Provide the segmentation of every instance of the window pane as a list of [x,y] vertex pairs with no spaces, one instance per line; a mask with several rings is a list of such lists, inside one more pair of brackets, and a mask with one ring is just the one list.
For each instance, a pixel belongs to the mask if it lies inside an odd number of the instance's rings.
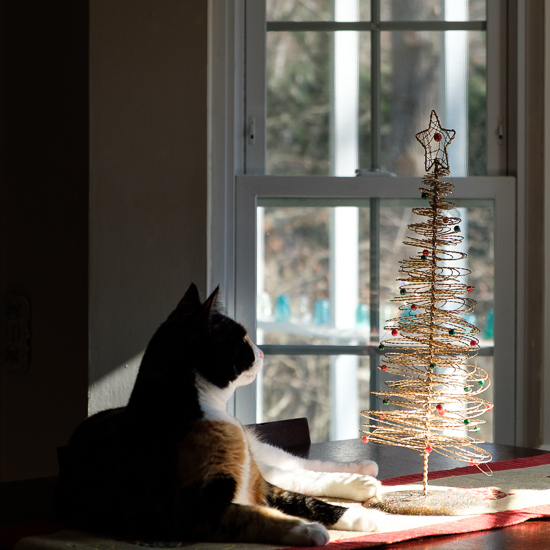
[[[266,17],[267,21],[334,21],[333,0],[266,0]],[[370,20],[370,0],[357,0],[360,16],[362,20],[366,21]]]
[[[467,257],[459,263],[454,261],[451,265],[467,268],[472,272],[462,281],[475,287],[473,296],[477,303],[474,313],[468,319],[479,328],[482,346],[493,346],[494,276],[494,218],[492,202],[461,201],[455,200],[458,208],[450,214],[461,219],[460,228],[464,239],[460,246],[454,249],[466,252]],[[398,293],[398,285],[396,281],[398,274],[399,261],[410,255],[413,249],[402,244],[406,236],[412,234],[407,230],[410,223],[418,223],[419,218],[411,211],[415,201],[380,200],[380,326],[384,326],[385,321],[399,314],[398,309],[399,304],[391,301]]]
[[[471,435],[476,438],[479,438],[487,442],[494,442],[494,413],[490,412],[481,416],[480,419],[486,422],[480,428],[479,432]],[[391,404],[385,405],[376,397],[369,402],[365,393],[362,397],[363,408],[360,410],[369,410],[383,411],[398,410],[399,407]],[[494,380],[493,376],[494,372],[493,366],[494,364],[493,357],[489,356],[482,356],[467,362],[486,371],[490,381]],[[376,387],[378,391],[387,391],[388,389],[386,382],[399,379],[399,376],[390,374],[377,369],[373,372],[377,373],[378,378]],[[483,393],[479,394],[479,398],[494,404],[494,394],[492,383]],[[366,418],[362,418],[362,424],[369,424]],[[462,435],[466,436],[467,433],[465,429]],[[381,364],[378,360],[374,366]],[[368,388],[364,391],[370,391]]]
[[414,20],[415,21],[448,21],[467,20],[474,21],[485,20],[486,16],[486,0],[385,0],[380,1],[381,15],[381,20],[398,21]]
[[332,0],[266,0],[266,21],[329,21],[333,19]]
[[262,251],[258,259],[258,314],[259,326],[258,341],[262,344],[317,344],[360,345],[368,343],[370,328],[369,316],[370,280],[370,208],[314,206],[310,207],[294,206],[282,207],[259,208],[260,237]]
[[[380,0],[380,7],[381,21],[404,21],[409,20],[422,21],[445,21],[468,20],[473,21],[486,20],[486,0],[424,0]],[[334,21],[333,0],[266,0],[266,21]],[[359,12],[359,20],[368,22],[371,18],[371,0],[356,0]],[[459,20],[457,14],[461,14]]]
[[[352,345],[377,344],[380,338],[378,327],[383,327],[386,320],[399,314],[399,303],[393,301],[399,290],[397,280],[400,261],[414,253],[402,242],[411,234],[407,226],[420,220],[411,210],[419,201],[411,200],[383,199],[366,206],[369,201],[356,201],[359,207],[307,206],[268,206],[258,208],[259,237],[260,245],[257,270],[258,288],[258,342],[262,344],[285,345],[319,345],[323,344]],[[491,201],[456,201],[458,208],[451,214],[461,219],[462,249],[468,255],[459,265],[472,271],[465,282],[475,287],[474,298],[477,304],[472,320],[481,331],[482,345],[493,345],[494,279],[494,228],[493,205]],[[371,227],[371,215],[374,210],[379,221],[378,227]]]
[[331,42],[330,33],[306,32],[278,32],[267,34],[267,128],[266,132],[267,148],[266,172],[270,174],[293,175],[326,175],[330,173],[330,95],[331,83],[330,56]]
[[[424,159],[418,144],[413,136],[427,126],[427,114],[433,109],[438,111],[443,127],[456,129],[456,136],[448,150],[451,174],[455,176],[481,175],[486,173],[486,55],[485,32],[479,31],[417,32],[381,32],[381,93],[382,97],[381,114],[382,119],[381,136],[381,169],[396,173],[401,176],[422,174]],[[369,159],[363,159],[363,166],[367,165]],[[369,90],[361,90],[362,95]],[[361,147],[361,154],[366,151]]]
[[[351,379],[339,376],[339,356],[317,356],[313,355],[289,356],[265,356],[262,380],[261,400],[262,422],[304,417],[308,418],[312,442],[319,442],[333,439],[358,438],[361,421],[360,411],[370,407],[370,362],[368,357],[345,357],[354,361],[355,376]],[[347,431],[344,435],[338,435],[336,422],[341,423]],[[339,382],[346,385],[339,388],[339,394],[335,389],[335,385]],[[334,411],[341,411],[340,418],[336,418]],[[344,369],[349,369],[349,365],[344,365]]]
[[[454,176],[485,175],[486,169],[486,33],[482,31],[390,31],[380,33],[381,60],[379,80],[381,92],[379,110],[380,128],[373,127],[372,110],[378,107],[372,103],[371,38],[369,31],[358,33],[358,75],[351,69],[350,80],[345,82],[346,96],[338,95],[333,81],[334,63],[345,63],[348,56],[337,56],[333,50],[335,33],[317,32],[273,32],[267,34],[267,173],[275,175],[354,175],[356,168],[383,170],[402,176],[423,174],[423,154],[414,136],[427,126],[430,111],[434,108],[438,112],[443,125],[456,130],[456,137],[449,149],[451,172]],[[344,172],[336,172],[335,160],[342,149],[345,154],[356,143],[359,158],[346,164]],[[343,136],[337,132],[336,120],[351,120]],[[373,131],[380,141],[380,158],[373,158]],[[347,96],[357,96],[357,106]]]
[[[338,201],[315,199],[299,200],[263,199],[265,206],[257,207],[259,244],[257,271],[258,289],[258,345],[311,345],[368,346],[362,349],[367,355],[330,356],[326,355],[267,355],[262,385],[263,421],[308,416],[318,439],[356,437],[342,430],[355,429],[357,413],[370,407],[369,355],[378,364],[378,344],[381,338],[389,336],[384,328],[387,320],[406,313],[399,311],[398,262],[416,253],[415,248],[402,244],[411,234],[407,226],[420,220],[411,210],[419,200],[379,199],[354,200],[357,206],[333,206]],[[466,252],[466,258],[451,265],[468,269],[472,272],[462,281],[475,287],[472,296],[478,304],[467,320],[480,329],[480,342],[485,351],[472,361],[492,374],[494,290],[494,208],[491,200],[456,200],[457,206],[450,214],[461,219],[460,228],[464,241],[453,249]],[[493,426],[489,418],[480,435],[491,442]],[[385,378],[376,370],[374,381],[382,388]],[[492,402],[492,388],[483,397]]]
[[[344,377],[339,369],[338,361],[343,356],[291,355],[265,356],[261,383],[260,400],[261,422],[306,417],[309,423],[312,442],[319,442],[333,439],[352,438],[359,436],[360,425],[365,422],[359,411],[371,409],[374,405],[374,410],[390,410],[391,406],[383,406],[377,400],[373,403],[371,399],[371,366],[372,362],[368,356],[347,358],[355,361],[355,375],[352,379]],[[489,442],[493,442],[493,414],[486,414],[482,419],[486,421],[477,437]],[[493,357],[478,357],[475,364],[488,372],[489,378],[493,380]],[[396,378],[376,371],[379,378],[377,389],[386,390],[385,381]],[[490,402],[494,400],[493,386],[479,396]],[[338,425],[348,431],[342,435],[338,433]],[[339,392],[334,388],[334,384],[340,384]],[[378,365],[379,361],[374,361],[373,367]],[[344,365],[344,369],[350,365]]]

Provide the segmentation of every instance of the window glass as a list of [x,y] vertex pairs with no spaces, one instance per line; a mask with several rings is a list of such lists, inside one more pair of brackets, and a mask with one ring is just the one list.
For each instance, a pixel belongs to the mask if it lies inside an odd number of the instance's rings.
[[[343,356],[313,355],[266,355],[261,379],[260,400],[261,422],[307,417],[312,442],[320,442],[338,438],[356,438],[359,434],[360,425],[368,421],[359,415],[361,410],[388,410],[392,407],[382,406],[380,402],[371,396],[371,389],[386,390],[385,381],[396,378],[376,370],[371,371],[371,366],[377,366],[380,362],[378,358],[368,356],[344,357],[353,362],[354,378],[345,377],[342,370],[349,367],[349,363],[339,370],[338,360]],[[494,414],[487,414],[482,417],[485,422],[477,436],[488,442],[493,442]],[[484,356],[476,359],[475,364],[487,372],[491,381],[493,377],[493,357]],[[492,403],[495,399],[492,385],[480,397]],[[337,432],[337,424],[341,424],[347,432],[342,436],[337,434],[331,436],[331,432]],[[337,379],[342,385],[339,392],[333,388]],[[378,381],[371,380],[372,373],[378,377]],[[333,411],[340,411],[339,417]],[[376,383],[374,389],[371,383]]]
[[[485,175],[486,168],[486,44],[484,31],[449,31],[445,32],[407,31],[405,32],[381,32],[381,123],[380,135],[380,169],[404,176],[414,176],[424,173],[423,158],[419,151],[418,143],[412,137],[426,126],[426,113],[433,109],[439,112],[443,127],[456,129],[456,137],[448,149],[451,172],[454,176]],[[366,168],[371,160],[369,156],[368,124],[364,124],[359,134],[361,167]],[[361,90],[360,97],[368,96],[368,86]]]
[[486,19],[486,0],[384,0],[380,0],[380,7],[381,20],[394,21],[451,21],[464,20],[477,21]]
[[[477,21],[486,19],[486,0],[451,0],[451,2],[443,0],[380,0],[380,16],[383,21],[425,20],[430,21],[452,21],[457,20],[457,13],[471,21]],[[266,21],[334,21],[333,0],[266,0]],[[357,0],[360,21],[371,21],[371,0]]]
[[330,173],[330,110],[331,78],[330,53],[332,41],[331,33],[319,32],[279,32],[267,34],[267,82],[266,99],[267,109],[266,136],[267,148],[266,172],[275,175],[326,175]]
[[[407,226],[420,220],[411,210],[419,202],[394,199],[353,201],[362,206],[302,206],[293,198],[292,206],[267,206],[258,208],[260,248],[257,269],[258,288],[257,313],[260,330],[258,343],[276,345],[319,344],[359,345],[378,342],[380,336],[379,327],[383,327],[386,320],[398,314],[398,303],[392,301],[398,293],[398,276],[399,262],[413,253],[403,242],[411,234]],[[470,270],[466,283],[475,287],[476,306],[473,321],[480,328],[485,345],[492,345],[493,336],[494,282],[494,223],[492,201],[462,201],[453,216],[461,218],[461,234],[465,237],[459,249],[469,255],[460,265]],[[340,296],[346,303],[334,302]],[[373,216],[377,223],[371,223]]]
[[[389,172],[401,176],[423,174],[421,155],[417,154],[414,134],[425,127],[427,113],[435,109],[445,127],[456,129],[457,137],[449,149],[451,170],[454,176],[483,175],[487,173],[486,147],[487,143],[487,55],[485,21],[486,2],[482,0],[444,2],[438,1],[388,0],[381,3],[381,22],[361,30],[288,30],[268,30],[266,49],[266,173],[274,175],[354,175],[356,169]],[[354,151],[342,170],[338,160],[342,152]],[[441,23],[438,28],[418,29],[418,22]],[[464,30],[444,28],[448,21],[463,24]],[[366,9],[361,3],[357,19],[364,22]],[[285,2],[303,10],[306,3]],[[330,10],[325,6],[323,21]],[[397,18],[400,27],[391,26]]]
[[[263,376],[261,401],[262,421],[307,416],[317,439],[356,437],[356,411],[372,407],[370,390],[381,389],[384,381],[376,369],[372,376],[367,369],[379,363],[379,339],[390,336],[384,328],[387,320],[408,313],[399,311],[399,262],[417,251],[402,243],[412,234],[407,226],[420,220],[411,210],[420,201],[395,199],[357,199],[350,201],[319,199],[262,199],[257,210],[259,245],[257,265],[258,296],[257,301],[257,342],[267,350]],[[464,282],[475,287],[473,297],[478,304],[467,320],[480,329],[481,355],[471,361],[492,372],[494,292],[494,227],[493,204],[492,200],[456,200],[457,208],[451,215],[461,219],[460,231],[465,240],[453,249],[466,252],[467,258],[451,264],[471,270]],[[318,346],[350,347],[347,356],[332,356]],[[492,423],[484,426],[483,437],[492,441]],[[270,356],[270,346],[274,346],[276,355]],[[485,393],[484,398],[491,400],[492,393]],[[291,350],[301,347],[301,354]]]
[[[266,0],[266,21],[300,21],[304,22],[315,21],[333,21],[334,17],[333,0]],[[362,20],[370,21],[370,0],[357,0]]]
[[[346,432],[340,439],[358,437],[361,422],[360,411],[370,408],[370,357],[350,357],[319,355],[276,355],[265,357],[262,380],[261,399],[262,422],[304,417],[308,418],[312,443],[338,438],[336,422],[341,424]],[[343,359],[353,361],[354,378],[346,377],[343,369],[349,369],[349,363],[340,368],[339,360]],[[334,381],[337,377],[344,386],[337,392]],[[333,414],[336,408],[346,413],[338,418]]]

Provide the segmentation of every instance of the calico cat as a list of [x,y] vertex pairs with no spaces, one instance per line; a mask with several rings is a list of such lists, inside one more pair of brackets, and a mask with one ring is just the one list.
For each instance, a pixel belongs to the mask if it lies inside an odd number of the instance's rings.
[[127,407],[99,412],[83,422],[72,436],[61,464],[56,501],[59,516],[81,527],[128,539],[167,540],[240,541],[309,546],[325,544],[328,540],[327,528],[366,531],[376,530],[382,520],[383,513],[360,506],[349,508],[332,505],[302,493],[349,498],[364,502],[377,496],[380,485],[375,478],[377,467],[372,461],[359,464],[312,463],[261,442],[226,411],[226,404],[237,387],[251,383],[262,367],[263,354],[250,340],[243,326],[223,314],[217,300],[218,289],[202,304],[196,286],[192,284],[174,310],[153,336],[144,354]]

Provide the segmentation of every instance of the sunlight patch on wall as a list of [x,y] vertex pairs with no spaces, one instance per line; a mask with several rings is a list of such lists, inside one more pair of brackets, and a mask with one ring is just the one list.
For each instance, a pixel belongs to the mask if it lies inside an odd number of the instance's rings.
[[91,381],[89,386],[88,407],[88,412],[89,416],[105,409],[121,407],[126,406],[131,393],[144,351],[129,359],[96,381]]

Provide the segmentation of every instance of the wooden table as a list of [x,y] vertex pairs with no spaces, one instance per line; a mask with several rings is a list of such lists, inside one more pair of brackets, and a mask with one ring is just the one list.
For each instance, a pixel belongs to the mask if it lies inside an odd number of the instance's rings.
[[[428,537],[391,545],[391,550],[415,549],[420,550],[436,549],[449,550],[550,550],[550,520],[531,520],[512,527],[456,535]],[[379,464],[379,479],[383,480],[404,475],[421,473],[423,464],[421,455],[413,451],[397,447],[365,444],[359,439],[322,443],[293,447],[289,450],[301,456],[319,460],[345,461],[374,460]],[[482,447],[492,454],[494,462],[546,454],[545,451],[511,446],[484,443]],[[430,471],[444,470],[463,467],[463,463],[432,453],[429,460]]]
[[[516,526],[473,533],[447,536],[431,537],[399,543],[389,546],[393,550],[415,549],[420,550],[436,549],[449,550],[545,550],[550,549],[550,521],[540,520],[531,520]],[[344,441],[321,443],[292,447],[290,450],[298,455],[314,459],[340,461],[374,460],[378,463],[380,470],[378,477],[382,480],[409,474],[415,474],[422,471],[422,459],[416,452],[396,447],[365,444],[358,439]],[[56,477],[12,482],[5,482],[0,485],[0,525],[10,525],[51,519],[51,505]],[[493,460],[498,461],[540,455],[545,451],[502,445],[485,444],[483,445],[493,456]],[[433,453],[430,457],[430,471],[451,469],[464,466],[464,464]]]

